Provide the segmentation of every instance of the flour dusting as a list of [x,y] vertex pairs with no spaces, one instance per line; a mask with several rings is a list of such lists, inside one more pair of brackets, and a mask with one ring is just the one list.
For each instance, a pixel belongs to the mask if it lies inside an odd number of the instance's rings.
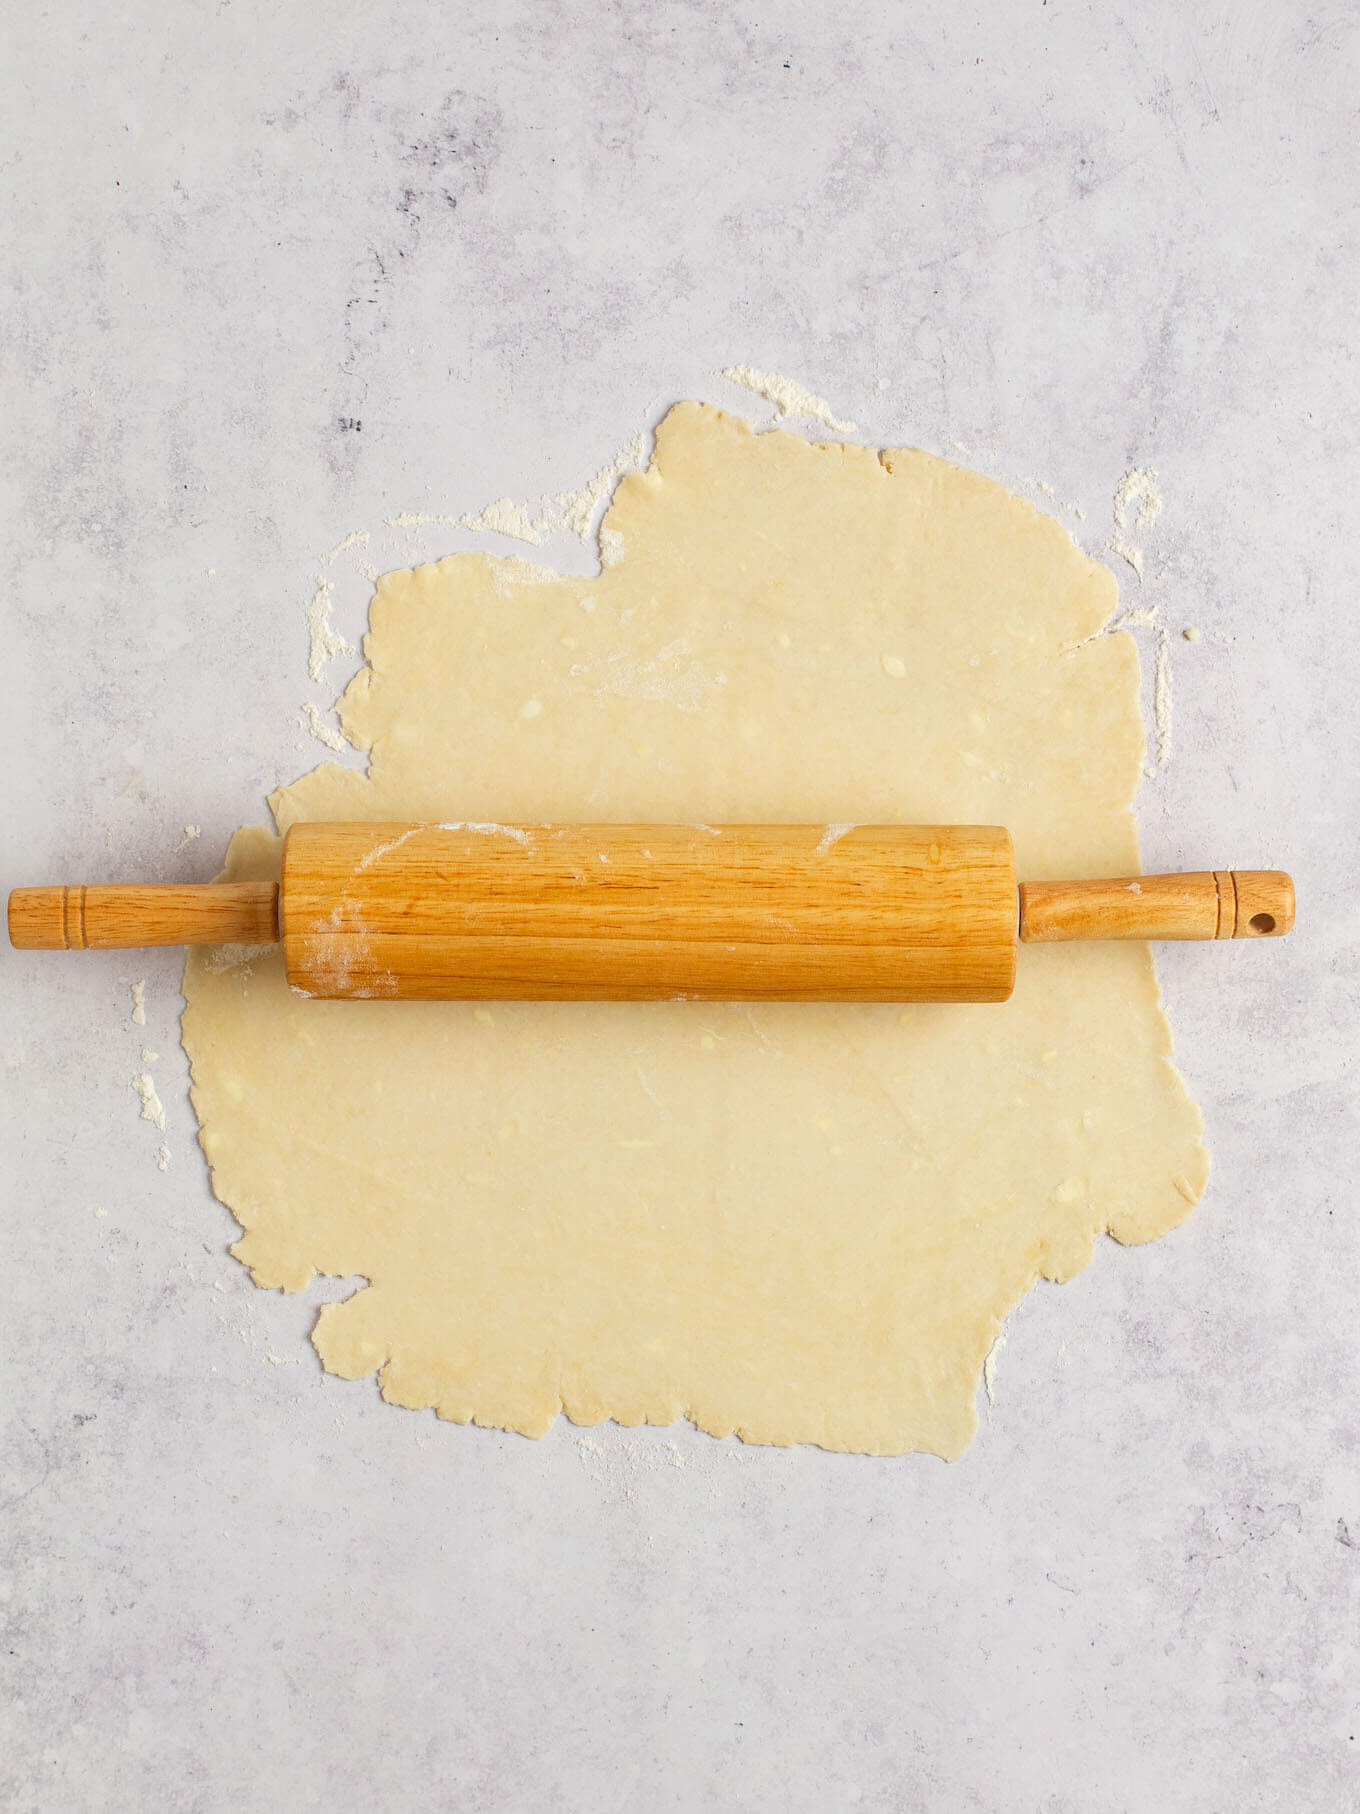
[[633,1437],[615,1428],[604,1443],[586,1431],[575,1439],[578,1456],[588,1479],[612,1498],[635,1501],[646,1476],[665,1475],[673,1471],[698,1472],[715,1492],[720,1485],[715,1472],[722,1461],[743,1463],[744,1455],[718,1444],[707,1445],[702,1452],[688,1451],[672,1438],[659,1443],[651,1439]]
[[596,511],[610,498],[618,480],[628,472],[642,468],[646,464],[647,448],[647,434],[640,431],[637,436],[623,447],[611,462],[597,472],[587,485],[577,490],[560,493],[552,500],[553,509],[563,526],[579,539],[587,541]]
[[336,656],[355,653],[354,647],[332,626],[329,615],[332,601],[333,588],[330,580],[319,574],[313,597],[307,609],[307,624],[309,640],[308,674],[315,683],[321,680],[325,663]]
[[526,828],[492,822],[440,822],[438,829],[453,831],[463,831],[483,835],[500,835],[509,838],[523,846],[527,846],[531,841],[531,834]]
[[143,1072],[133,1075],[130,1086],[138,1095],[141,1103],[140,1118],[150,1122],[161,1132],[165,1132],[165,1113],[151,1074]]
[[330,565],[343,553],[351,549],[366,546],[370,539],[370,532],[366,530],[356,530],[344,537],[324,558],[325,564]]
[[1159,626],[1154,675],[1154,719],[1156,735],[1157,765],[1159,769],[1167,766],[1171,759],[1172,747],[1171,637],[1167,627]]
[[664,702],[687,714],[697,713],[716,682],[683,637],[666,644],[652,656],[638,659],[621,650],[611,654],[602,662],[577,663],[570,672],[593,681],[599,691],[624,699]]
[[990,1407],[995,1404],[995,1386],[997,1358],[1006,1341],[1006,1333],[1003,1326],[994,1339],[983,1364],[983,1382],[987,1401]]
[[1161,515],[1163,504],[1155,468],[1132,468],[1123,475],[1116,488],[1113,500],[1113,513],[1115,533],[1110,542],[1111,551],[1125,560],[1135,573],[1141,583],[1144,577],[1144,557],[1142,549],[1132,538],[1134,530],[1149,527]]
[[[359,859],[355,869],[355,874],[368,870],[371,866],[400,847],[423,828],[414,825],[394,839],[375,846]],[[331,915],[331,923],[338,926],[343,912],[343,905],[338,903]]]
[[775,407],[777,420],[794,417],[815,421],[836,432],[853,433],[858,430],[855,422],[837,419],[827,402],[796,382],[778,373],[762,372],[748,365],[735,365],[721,369],[718,375],[732,383],[761,397]]
[[533,520],[524,506],[515,503],[506,496],[487,505],[480,513],[463,515],[459,520],[461,526],[473,531],[488,531],[501,534],[533,544],[542,543],[547,532],[547,524],[541,519]]
[[582,541],[588,541],[597,513],[608,501],[620,477],[645,465],[647,458],[647,433],[639,432],[581,488],[538,497],[533,508],[504,497],[486,506],[481,512],[460,517],[461,526],[474,531],[493,531],[537,546],[553,533],[564,530]]
[[493,589],[503,597],[511,596],[515,588],[522,585],[540,585],[560,582],[564,576],[554,568],[514,556],[492,559],[490,575]]
[[343,753],[347,746],[343,735],[336,729],[324,723],[316,705],[310,701],[304,703],[301,709],[300,720],[315,739],[333,752]]

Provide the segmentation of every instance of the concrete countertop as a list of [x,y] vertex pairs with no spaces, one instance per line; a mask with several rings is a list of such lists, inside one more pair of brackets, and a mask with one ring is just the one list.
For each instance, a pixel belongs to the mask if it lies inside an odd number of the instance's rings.
[[[1268,952],[1167,950],[1160,961],[1181,1064],[1205,1112],[1216,1170],[1203,1207],[1167,1241],[1098,1257],[1072,1285],[1040,1288],[1013,1318],[977,1444],[956,1466],[720,1445],[690,1431],[554,1430],[543,1442],[438,1424],[320,1372],[306,1340],[318,1297],[259,1293],[225,1251],[235,1226],[207,1189],[177,1042],[179,956],[2,957],[4,1206],[0,1800],[17,1810],[816,1811],[845,1807],[989,1814],[1334,1810],[1360,1804],[1360,1429],[1355,1408],[1357,921],[1357,392],[1358,12],[1347,5],[1249,0],[1230,8],[981,0],[974,8],[496,0],[178,7],[72,1],[11,18],[3,95],[7,776],[2,884],[106,875],[206,879],[236,823],[263,820],[265,792],[326,756],[298,718],[335,695],[307,679],[305,609],[324,570],[340,630],[357,642],[368,592],[361,572],[460,547],[515,549],[494,535],[384,524],[577,487],[679,396],[769,410],[713,375],[734,361],[797,378],[877,444],[913,444],[967,461],[1053,509],[1168,628],[1171,748],[1140,800],[1146,866],[1280,865],[1299,879],[1299,933]],[[1146,581],[1109,555],[1115,487],[1130,468],[1154,467],[1165,509],[1145,534]],[[155,1049],[169,1169],[127,1079]],[[133,978],[145,977],[146,1027],[129,1024]],[[539,557],[588,565],[585,549],[554,542]],[[1140,632],[1150,703],[1157,630]],[[322,563],[356,529],[372,541]]]

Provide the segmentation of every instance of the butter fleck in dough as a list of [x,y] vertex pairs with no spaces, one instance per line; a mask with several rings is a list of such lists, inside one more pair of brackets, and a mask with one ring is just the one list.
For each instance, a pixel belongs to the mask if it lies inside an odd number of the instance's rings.
[[[1148,1241],[1184,1220],[1208,1176],[1199,1114],[1175,1070],[1148,947],[1114,943],[1021,948],[1016,996],[1002,1006],[326,1003],[291,996],[275,950],[241,966],[190,955],[183,1031],[214,1188],[245,1228],[234,1250],[261,1286],[299,1290],[318,1272],[370,1281],[320,1313],[313,1339],[326,1368],[349,1379],[377,1372],[385,1398],[447,1417],[541,1435],[561,1409],[579,1424],[692,1421],[712,1434],[874,1453],[962,1454],[976,1430],[979,1372],[1006,1315],[1041,1276],[1062,1282],[1088,1264],[1097,1235]],[[1136,873],[1135,793],[1143,754],[1136,650],[1128,634],[1107,634],[1117,585],[1056,523],[991,481],[922,452],[815,445],[696,404],[679,404],[659,427],[651,468],[623,479],[603,525],[614,563],[585,580],[466,554],[379,580],[362,670],[339,705],[346,736],[372,754],[368,776],[327,762],[271,798],[280,830],[297,820],[958,822],[1008,825],[1023,878]],[[233,838],[226,873],[240,879],[277,874],[279,841],[248,828]]]

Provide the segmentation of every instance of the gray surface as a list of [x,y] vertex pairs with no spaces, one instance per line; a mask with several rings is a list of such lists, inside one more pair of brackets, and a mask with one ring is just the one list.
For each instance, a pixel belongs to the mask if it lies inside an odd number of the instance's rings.
[[[1039,475],[1086,511],[1077,533],[1099,552],[1120,474],[1151,462],[1166,496],[1147,593],[1205,636],[1174,648],[1175,756],[1142,798],[1146,864],[1277,863],[1298,873],[1304,929],[1271,950],[1171,951],[1162,964],[1184,1069],[1205,1108],[1217,1164],[1208,1200],[1179,1234],[1037,1293],[1014,1319],[979,1442],[959,1465],[742,1450],[689,1432],[598,1432],[596,1456],[563,1424],[538,1444],[385,1408],[372,1385],[323,1379],[305,1343],[316,1301],[257,1293],[224,1251],[233,1226],[207,1193],[176,1045],[177,959],[4,957],[3,1796],[15,1810],[484,1810],[1337,1810],[1360,1802],[1360,1476],[1355,1402],[1356,626],[1357,10],[1327,1],[1125,8],[983,0],[976,7],[525,4],[85,4],[9,10],[3,133],[7,762],[3,884],[105,873],[203,878],[269,787],[325,754],[295,728],[306,684],[303,612],[322,551],[396,510],[449,512],[580,483],[669,399],[737,396],[710,373],[736,359],[797,376],[875,440],[951,450],[1009,482]],[[127,1022],[129,979],[143,973],[173,1161],[163,1176],[127,1085],[142,1037]],[[377,538],[378,564],[492,537]],[[351,568],[336,614],[355,633],[364,593]]]

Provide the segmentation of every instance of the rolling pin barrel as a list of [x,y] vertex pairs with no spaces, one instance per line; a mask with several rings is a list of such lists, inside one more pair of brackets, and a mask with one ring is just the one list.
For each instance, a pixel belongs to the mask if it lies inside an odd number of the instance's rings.
[[1012,993],[1015,965],[1016,891],[1010,836],[988,827],[553,825],[354,826],[297,824],[287,834],[280,921],[289,982],[306,995],[384,999],[645,999],[899,1001],[999,1001]]

